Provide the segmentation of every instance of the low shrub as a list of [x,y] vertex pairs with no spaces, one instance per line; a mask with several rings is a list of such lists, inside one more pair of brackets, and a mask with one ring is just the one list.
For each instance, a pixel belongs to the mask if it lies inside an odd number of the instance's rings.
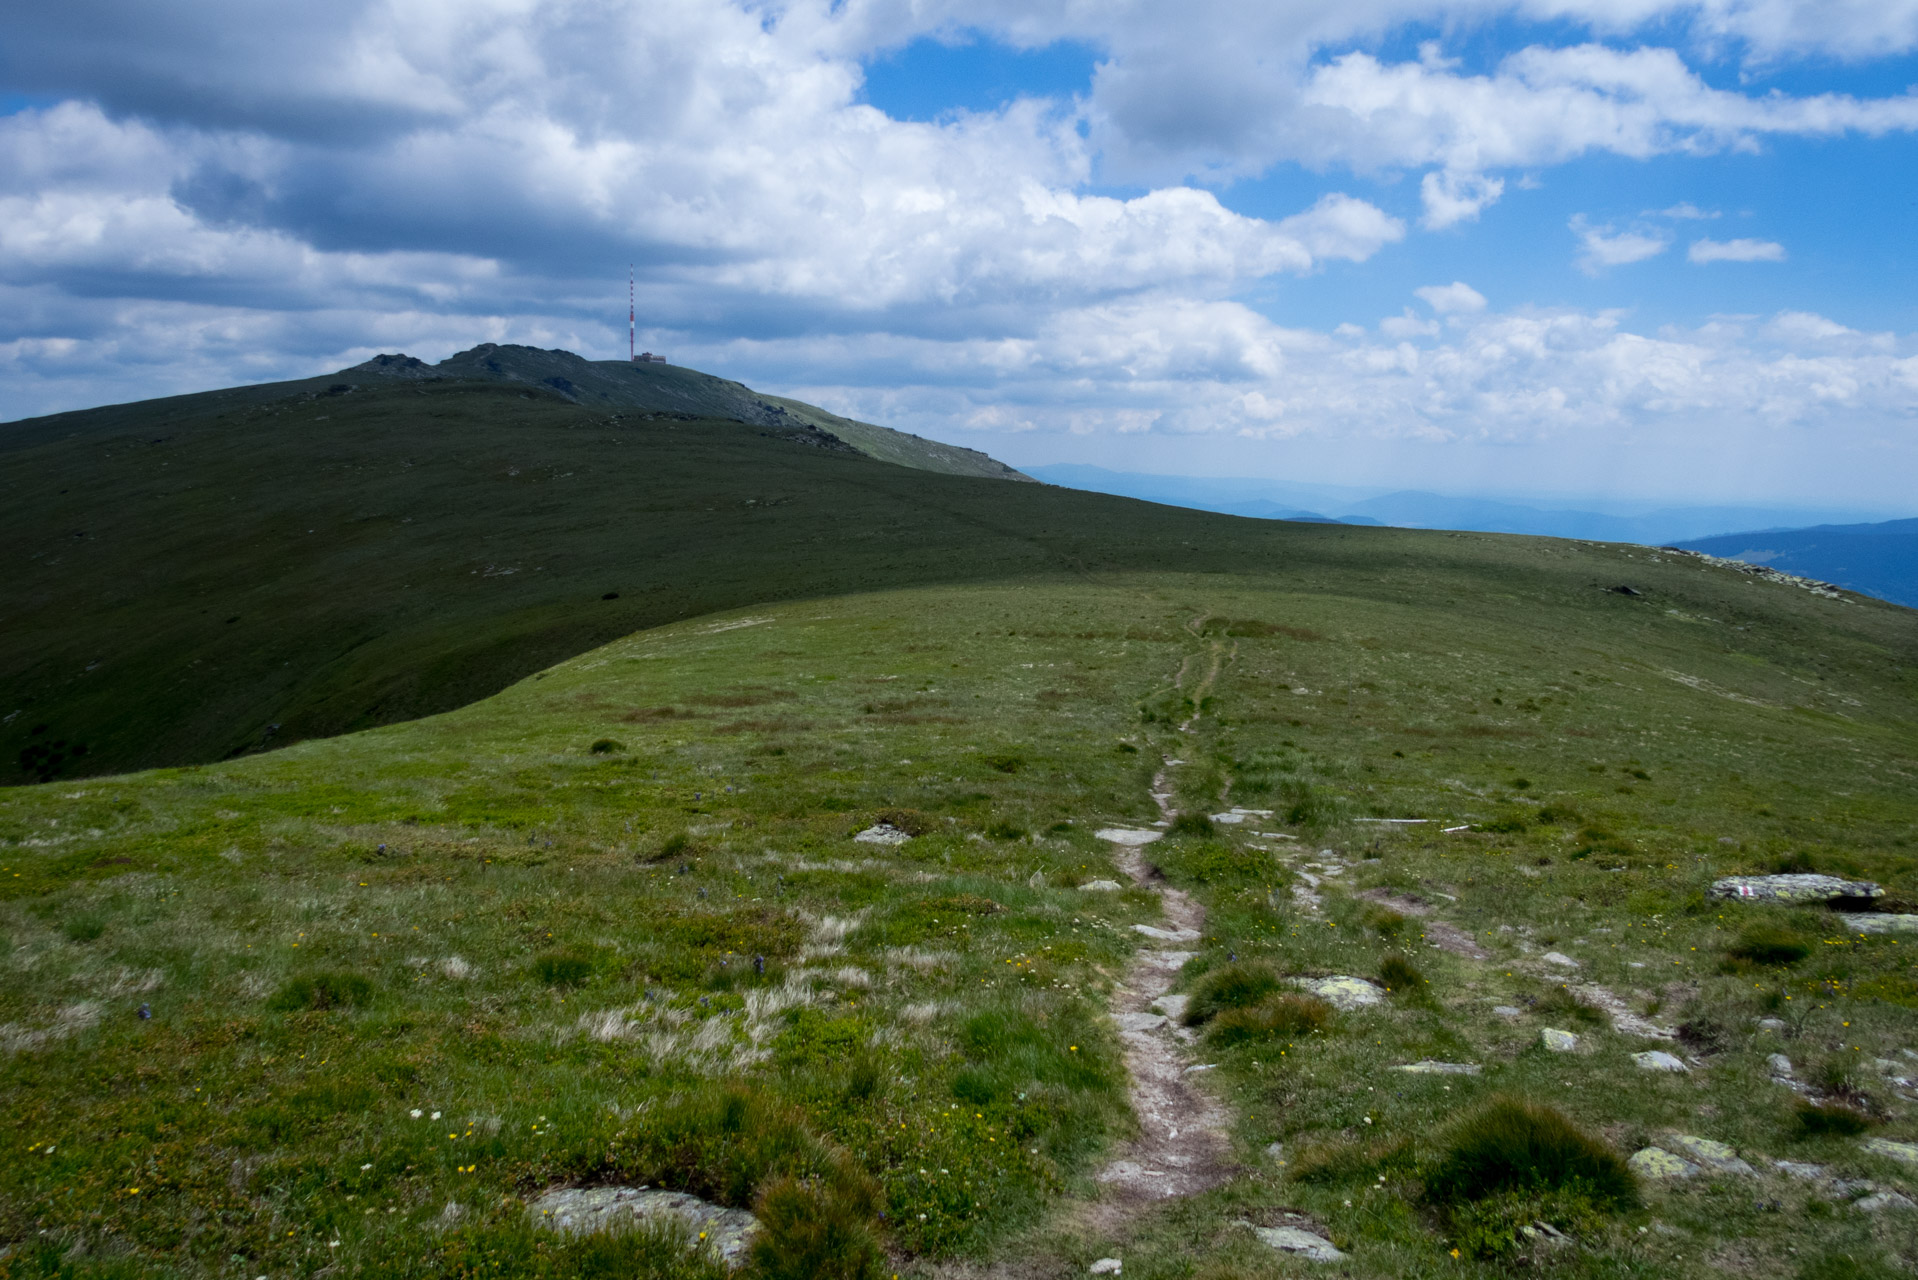
[[1412,999],[1429,998],[1426,988],[1428,981],[1417,967],[1405,956],[1397,952],[1390,952],[1381,962],[1379,973],[1380,982],[1392,995]]
[[625,751],[623,743],[610,738],[600,738],[593,742],[590,747],[591,753],[597,755],[613,754]]
[[1803,960],[1812,953],[1810,946],[1799,934],[1785,927],[1773,924],[1759,924],[1747,928],[1726,952],[1731,958],[1752,964],[1770,966],[1790,966]]
[[1600,1010],[1580,1000],[1563,984],[1547,992],[1533,1007],[1533,1012],[1540,1016],[1551,1020],[1576,1022],[1595,1027],[1604,1026],[1607,1021],[1606,1015]]
[[1227,1009],[1212,1019],[1207,1034],[1215,1043],[1224,1046],[1247,1042],[1308,1035],[1323,1030],[1330,1022],[1333,1012],[1332,1006],[1317,998],[1300,994],[1275,994],[1249,1007]]
[[1201,813],[1180,813],[1170,824],[1169,832],[1174,835],[1210,837],[1216,834],[1216,828],[1209,816]]
[[1794,1122],[1798,1136],[1807,1138],[1831,1136],[1855,1136],[1863,1133],[1874,1124],[1872,1117],[1857,1108],[1838,1102],[1815,1103],[1801,1099],[1795,1107]]
[[585,953],[571,949],[557,949],[542,953],[534,958],[531,968],[533,975],[544,985],[556,987],[574,987],[582,985],[592,977],[595,967],[593,958]]
[[1223,966],[1204,975],[1191,993],[1182,1021],[1189,1026],[1202,1025],[1226,1010],[1248,1008],[1283,990],[1282,978],[1277,969],[1266,963],[1242,962]]
[[1599,1209],[1622,1209],[1638,1205],[1637,1181],[1624,1160],[1605,1143],[1584,1133],[1572,1121],[1553,1108],[1501,1096],[1459,1121],[1442,1139],[1442,1154],[1424,1178],[1427,1199],[1445,1206],[1512,1193],[1531,1195],[1562,1191],[1578,1193]]
[[362,975],[345,971],[326,971],[291,978],[269,1000],[269,1008],[277,1012],[324,1011],[361,1007],[371,1002],[376,992],[373,983]]

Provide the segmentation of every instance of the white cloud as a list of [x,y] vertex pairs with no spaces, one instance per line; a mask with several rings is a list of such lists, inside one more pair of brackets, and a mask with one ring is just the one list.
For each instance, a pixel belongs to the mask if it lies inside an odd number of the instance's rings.
[[1631,230],[1614,233],[1610,226],[1592,226],[1582,214],[1573,216],[1568,226],[1579,239],[1578,263],[1582,271],[1595,275],[1608,268],[1638,262],[1663,253],[1670,245],[1670,239],[1660,233]]
[[1449,285],[1439,286],[1426,286],[1414,290],[1414,294],[1439,314],[1470,313],[1484,310],[1487,306],[1487,298],[1463,282],[1455,281]]
[[1712,220],[1721,216],[1720,212],[1703,210],[1689,202],[1682,202],[1663,210],[1658,211],[1657,215],[1674,220]]
[[1729,262],[1783,262],[1787,256],[1783,244],[1749,238],[1740,238],[1723,242],[1702,238],[1690,244],[1687,257],[1692,263],[1701,264],[1724,261]]

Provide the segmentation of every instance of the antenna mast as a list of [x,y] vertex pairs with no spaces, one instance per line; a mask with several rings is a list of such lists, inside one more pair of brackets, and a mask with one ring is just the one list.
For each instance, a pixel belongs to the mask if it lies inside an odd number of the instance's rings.
[[633,267],[629,262],[629,364],[636,361],[636,298]]

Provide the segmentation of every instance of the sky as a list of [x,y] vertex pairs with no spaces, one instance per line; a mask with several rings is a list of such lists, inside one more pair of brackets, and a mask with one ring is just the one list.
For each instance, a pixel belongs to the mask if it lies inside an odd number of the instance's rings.
[[248,0],[13,0],[0,53],[0,419],[334,370],[391,350],[434,360],[486,340],[624,358],[628,268],[636,274],[641,345],[691,366],[1012,461],[1507,496],[1808,505],[1882,516],[1918,514],[1918,0],[794,0],[349,0],[264,7]]

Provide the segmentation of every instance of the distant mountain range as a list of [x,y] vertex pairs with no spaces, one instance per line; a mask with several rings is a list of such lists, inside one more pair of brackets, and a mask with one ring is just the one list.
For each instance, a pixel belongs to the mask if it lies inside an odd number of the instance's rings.
[[1442,528],[1684,547],[1820,580],[1918,608],[1918,518],[1872,523],[1835,523],[1858,512],[1750,506],[1663,507],[1607,512],[1529,505],[1416,491],[1391,492],[1260,479],[1203,478],[1118,472],[1086,465],[1059,464],[1024,468],[1026,474],[1047,483],[1247,517],[1415,528]]
[[1918,607],[1918,518],[1866,524],[1828,525],[1797,529],[1775,529],[1697,539],[1675,545],[1828,582],[1905,606]]

